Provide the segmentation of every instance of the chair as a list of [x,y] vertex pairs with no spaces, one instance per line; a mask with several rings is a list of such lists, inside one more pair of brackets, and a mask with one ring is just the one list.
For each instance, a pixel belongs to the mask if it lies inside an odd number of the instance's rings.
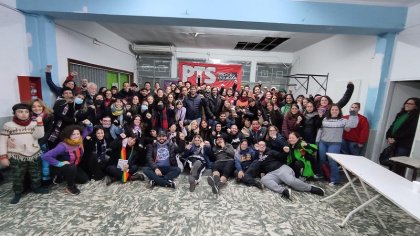
[[396,157],[391,157],[389,160],[392,162],[393,166],[393,171],[404,177],[405,169],[406,168],[413,169],[412,180],[412,181],[416,180],[417,176],[417,171],[420,170],[420,159],[418,158],[412,158],[405,156],[400,156]]

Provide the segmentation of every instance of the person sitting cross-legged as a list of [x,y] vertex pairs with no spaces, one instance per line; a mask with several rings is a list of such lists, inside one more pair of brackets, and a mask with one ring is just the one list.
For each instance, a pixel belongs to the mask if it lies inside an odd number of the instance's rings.
[[157,137],[157,141],[152,144],[147,145],[147,152],[146,157],[148,166],[144,168],[143,172],[150,180],[149,184],[152,189],[156,185],[164,187],[176,188],[176,184],[174,179],[178,177],[182,170],[177,166],[176,155],[178,149],[176,144],[169,141],[167,138],[166,132],[160,131]]

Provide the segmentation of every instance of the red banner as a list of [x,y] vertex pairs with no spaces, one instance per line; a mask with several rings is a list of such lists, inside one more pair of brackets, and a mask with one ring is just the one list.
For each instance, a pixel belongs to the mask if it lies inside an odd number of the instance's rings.
[[222,83],[227,89],[233,86],[235,79],[238,85],[242,84],[241,83],[242,75],[242,65],[232,64],[214,64],[191,62],[179,62],[178,67],[178,71],[179,77],[181,81],[185,82],[189,81],[191,84],[196,85],[198,81],[198,78],[200,78],[200,84],[208,84],[214,86],[221,87]]

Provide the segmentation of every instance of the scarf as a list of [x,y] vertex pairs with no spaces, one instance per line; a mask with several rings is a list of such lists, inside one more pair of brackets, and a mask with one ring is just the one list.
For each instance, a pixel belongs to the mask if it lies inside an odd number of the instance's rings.
[[64,139],[64,142],[69,145],[72,146],[77,146],[82,145],[83,141],[83,139],[81,136],[78,140],[74,140],[67,138]]
[[43,112],[39,114],[35,114],[34,112],[34,114],[31,118],[34,122],[38,116],[39,118],[41,116],[44,120],[47,116],[47,114],[46,114]]
[[113,116],[118,116],[122,115],[123,111],[124,111],[123,108],[119,108],[115,107],[114,103],[112,106],[111,104],[111,111]]
[[392,135],[396,135],[395,134],[401,127],[406,121],[408,119],[409,115],[410,114],[406,112],[406,113],[403,114],[397,118],[396,119],[393,125],[392,130]]
[[31,119],[23,120],[18,119],[15,115],[13,118],[13,122],[21,126],[28,126],[32,121]]
[[308,120],[318,115],[319,114],[315,111],[314,111],[310,113],[307,113],[306,111],[305,115],[305,119]]

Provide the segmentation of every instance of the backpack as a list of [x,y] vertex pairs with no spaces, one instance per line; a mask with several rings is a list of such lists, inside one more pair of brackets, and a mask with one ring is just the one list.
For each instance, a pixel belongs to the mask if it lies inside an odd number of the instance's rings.
[[391,144],[382,151],[379,157],[379,163],[382,165],[390,167],[391,165],[391,161],[389,159],[394,156],[395,156],[396,146]]

